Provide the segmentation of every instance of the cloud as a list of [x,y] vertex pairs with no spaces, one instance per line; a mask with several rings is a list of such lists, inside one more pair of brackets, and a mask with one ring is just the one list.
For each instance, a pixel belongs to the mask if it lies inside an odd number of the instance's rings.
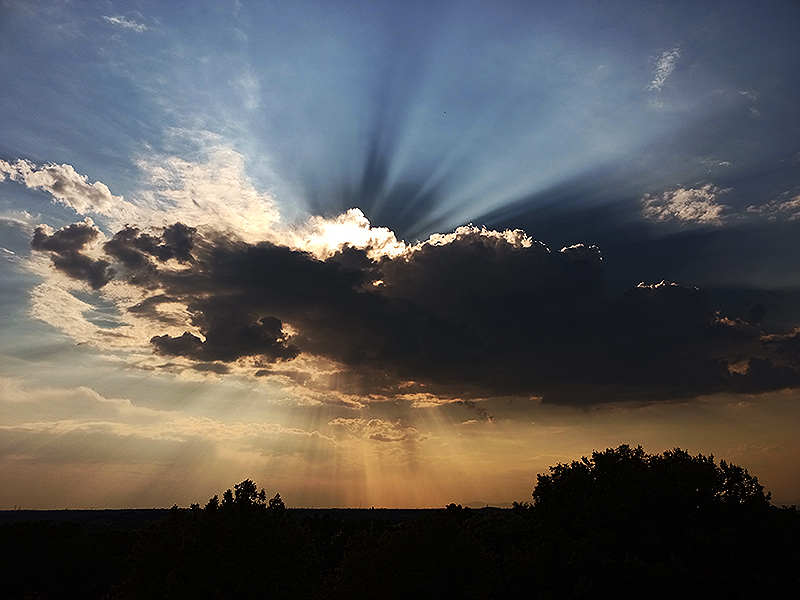
[[136,33],[141,33],[147,30],[147,28],[144,24],[128,19],[123,16],[103,16],[102,18],[108,23],[112,25],[133,31]]
[[107,433],[124,437],[132,436],[152,440],[166,440],[180,442],[187,442],[197,437],[205,441],[228,441],[259,437],[311,437],[332,442],[331,438],[316,431],[311,432],[298,428],[292,428],[273,423],[240,423],[228,424],[209,418],[183,417],[151,423],[128,423],[116,417],[108,420],[90,419],[64,419],[56,421],[39,421],[7,426],[0,426],[0,430],[33,433],[42,433],[63,434],[72,432],[93,433]]
[[[681,187],[658,194],[646,194],[642,199],[642,213],[645,218],[661,222],[693,223],[706,225],[719,226],[732,221],[740,222],[749,218],[761,218],[773,221],[795,221],[800,219],[800,197],[795,190],[783,193],[776,199],[759,205],[755,204],[750,205],[744,210],[738,210],[717,201],[718,196],[730,192],[732,188],[723,189],[709,183],[696,188]],[[727,163],[719,162],[723,166]]]
[[[737,392],[748,393],[758,393],[765,390],[776,390],[800,387],[800,373],[797,369],[798,364],[796,360],[797,353],[795,349],[795,358],[794,365],[777,364],[768,358],[759,358],[755,357],[748,360],[746,369],[743,373],[733,372],[734,388]],[[797,336],[782,341],[780,349],[785,349],[792,345],[796,346]]]
[[176,223],[163,229],[159,235],[153,236],[134,227],[127,226],[115,234],[113,238],[104,244],[103,248],[106,253],[117,260],[125,269],[128,275],[128,279],[141,285],[146,285],[155,272],[154,260],[163,263],[173,259],[180,263],[185,263],[191,260],[191,250],[194,244],[193,238],[197,230],[180,223]]
[[390,421],[382,419],[346,418],[339,417],[330,421],[328,425],[336,427],[345,427],[352,435],[380,442],[407,442],[420,440],[421,436],[415,428],[403,425],[401,421]]
[[160,439],[167,438],[185,441],[193,437],[199,437],[206,440],[224,441],[229,440],[245,440],[249,438],[265,437],[270,438],[282,437],[287,438],[314,438],[332,443],[333,439],[316,431],[309,431],[295,427],[288,427],[275,423],[243,423],[239,422],[228,424],[206,417],[180,417],[149,428],[141,429],[139,434],[149,438]]
[[716,202],[717,196],[729,190],[717,188],[711,184],[707,184],[699,188],[680,188],[664,192],[659,196],[645,195],[642,199],[643,213],[646,218],[658,221],[671,221],[690,222],[712,225],[721,225],[724,220],[724,213],[728,207]]
[[7,422],[12,422],[33,417],[38,421],[45,419],[52,421],[62,421],[79,413],[91,413],[94,420],[122,420],[144,422],[178,417],[178,413],[134,405],[130,400],[122,398],[107,398],[90,388],[83,386],[71,389],[66,389],[43,386],[32,386],[19,379],[7,377],[0,377],[0,402],[4,407],[3,411],[7,418]]
[[407,250],[406,244],[397,240],[395,234],[387,228],[373,227],[360,209],[353,208],[331,219],[315,216],[310,218],[306,227],[296,232],[290,242],[296,247],[305,250],[322,259],[328,258],[346,246],[367,249],[369,258],[383,256],[399,256]]
[[[555,252],[520,231],[495,231],[469,226],[413,245],[395,244],[389,232],[369,233],[372,229],[361,213],[351,212],[327,223],[319,219],[309,238],[317,253],[268,241],[255,243],[177,223],[160,229],[123,228],[101,246],[101,255],[92,258],[83,253],[97,234],[89,223],[76,224],[52,233],[36,230],[34,248],[49,253],[55,270],[86,283],[112,298],[129,289],[127,304],[119,303],[124,323],[135,323],[138,339],[149,339],[150,353],[173,357],[207,371],[249,373],[254,376],[277,377],[285,384],[360,396],[367,401],[408,397],[458,399],[488,419],[474,400],[499,395],[522,396],[562,403],[685,398],[724,390],[747,392],[792,387],[798,366],[791,362],[790,342],[777,339],[766,343],[757,324],[728,320],[715,313],[704,291],[666,283],[637,286],[616,300],[605,295],[602,256],[595,246],[575,245]],[[709,187],[665,195],[677,214],[686,215],[687,198],[708,202],[717,189]],[[354,248],[335,236],[321,245],[314,235],[354,223],[363,234]]]
[[88,178],[76,172],[72,166],[65,164],[50,164],[39,166],[21,159],[11,163],[0,159],[0,182],[8,178],[22,183],[29,188],[43,190],[51,194],[54,199],[82,214],[93,213],[106,214],[124,211],[132,215],[133,207],[120,196],[113,195],[105,184],[98,182],[89,183]]
[[58,270],[75,279],[87,281],[92,289],[99,289],[106,285],[113,277],[115,273],[110,267],[109,261],[102,259],[93,259],[83,252],[88,245],[97,239],[100,233],[89,219],[85,222],[68,225],[54,232],[47,227],[41,226],[36,228],[31,242],[31,249],[44,252],[49,252],[54,266]]
[[474,400],[460,400],[456,402],[463,404],[475,412],[482,420],[489,421],[494,421],[494,416],[481,406]]
[[205,341],[187,331],[177,338],[167,335],[155,336],[150,340],[159,354],[183,356],[196,360],[201,360],[231,362],[246,356],[258,356],[269,362],[294,359],[299,353],[298,348],[288,343],[288,336],[283,332],[281,322],[276,318],[271,316],[263,317],[255,323],[243,323],[238,314],[221,314],[218,310],[204,329]]
[[[4,415],[4,422],[0,427],[4,441],[0,446],[0,458],[21,451],[29,455],[48,454],[54,438],[58,440],[71,436],[75,443],[68,443],[80,462],[85,462],[87,444],[96,449],[98,445],[107,445],[118,455],[133,456],[140,453],[141,440],[178,443],[197,443],[234,446],[272,453],[314,452],[315,456],[325,447],[330,448],[335,444],[334,438],[318,432],[271,422],[246,423],[238,422],[224,422],[213,418],[188,416],[172,410],[161,410],[138,405],[125,398],[107,398],[87,387],[69,389],[32,385],[18,379],[0,377],[0,406]],[[98,438],[106,438],[106,442],[98,444]]]
[[[731,322],[714,313],[702,292],[673,285],[639,286],[616,300],[606,296],[600,250],[580,243],[555,252],[520,231],[496,231],[469,226],[410,245],[398,240],[390,229],[373,226],[358,208],[332,218],[312,217],[303,227],[281,229],[273,198],[256,190],[246,175],[242,156],[208,138],[198,141],[203,149],[195,161],[165,157],[139,163],[150,187],[142,193],[136,208],[67,165],[36,166],[25,161],[0,162],[0,174],[47,191],[73,209],[107,215],[115,232],[107,237],[90,219],[61,228],[37,227],[30,243],[35,253],[27,264],[48,279],[34,290],[32,314],[66,331],[78,341],[127,350],[137,365],[212,374],[236,373],[269,378],[299,389],[315,403],[322,393],[337,399],[436,398],[443,402],[460,401],[486,419],[492,418],[474,401],[495,395],[514,395],[565,403],[588,403],[619,399],[665,399],[721,391],[764,390],[793,385],[795,366],[781,343],[764,344],[757,323]],[[726,190],[707,184],[697,188],[681,188],[642,198],[644,215],[652,220],[721,225],[727,207],[716,200]],[[92,322],[93,302],[82,290],[117,308],[113,321]],[[761,209],[792,215],[798,199],[788,197]]]
[[760,206],[752,205],[746,209],[749,214],[761,216],[771,220],[777,220],[777,219],[794,221],[800,219],[800,194],[793,196],[785,193],[783,197]]
[[250,67],[246,67],[243,73],[235,79],[235,87],[239,92],[242,98],[242,103],[247,110],[257,110],[260,106],[260,101],[261,87],[260,82],[257,76]]
[[[203,147],[194,161],[167,155],[151,155],[137,163],[146,180],[146,187],[137,196],[143,208],[136,223],[140,226],[165,226],[180,220],[200,229],[206,228],[229,234],[253,243],[275,236],[275,227],[280,218],[273,197],[257,190],[246,173],[244,157],[209,135],[209,139],[203,138],[195,142]],[[182,143],[186,132],[179,131],[172,135]],[[115,219],[118,226],[135,221]]]
[[664,86],[667,80],[674,70],[676,62],[680,56],[680,47],[675,47],[673,49],[663,52],[657,60],[654,72],[654,76],[647,89],[651,91],[660,91]]
[[[189,141],[202,146],[194,160],[154,154],[136,162],[145,180],[133,204],[114,194],[101,181],[89,183],[88,177],[79,173],[69,164],[38,165],[21,159],[13,162],[0,160],[0,182],[8,179],[19,182],[32,189],[40,189],[50,194],[54,200],[71,208],[81,215],[102,215],[110,228],[118,230],[129,224],[135,224],[139,227],[165,227],[180,221],[191,223],[193,227],[211,229],[219,233],[225,232],[253,243],[279,235],[275,228],[280,218],[274,200],[270,195],[257,190],[245,172],[245,161],[241,154],[223,145],[211,134]],[[172,132],[172,137],[183,143],[184,132]],[[289,230],[279,234],[284,238],[293,236]]]

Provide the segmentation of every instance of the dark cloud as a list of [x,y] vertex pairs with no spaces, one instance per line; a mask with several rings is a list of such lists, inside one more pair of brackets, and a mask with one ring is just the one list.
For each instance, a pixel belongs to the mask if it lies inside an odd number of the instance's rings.
[[157,321],[165,325],[169,325],[180,326],[185,322],[177,316],[163,313],[158,310],[159,305],[179,302],[178,298],[163,294],[157,293],[128,308],[128,312],[137,314],[146,317],[151,320]]
[[760,303],[756,303],[750,310],[750,317],[749,322],[753,324],[758,324],[762,322],[768,310],[764,305]]
[[219,374],[227,374],[230,370],[227,365],[216,362],[210,363],[197,363],[193,365],[193,369],[198,371],[205,372],[213,372]]
[[125,268],[130,282],[141,285],[154,284],[156,269],[153,259],[163,263],[171,259],[184,263],[190,261],[196,230],[179,223],[164,228],[162,235],[156,236],[141,232],[138,228],[128,226],[116,233],[112,239],[105,243],[103,247],[106,253],[115,259]]
[[204,314],[207,326],[202,329],[205,336],[205,341],[187,331],[175,338],[168,335],[155,336],[150,340],[159,354],[181,356],[197,360],[231,362],[246,356],[260,356],[269,361],[288,360],[296,357],[300,352],[298,348],[288,343],[288,337],[282,332],[282,324],[277,318],[270,316],[261,318],[257,323],[248,323],[240,315],[230,314],[226,315],[217,310],[213,315]]
[[771,336],[763,343],[767,346],[774,347],[775,352],[780,359],[787,364],[795,368],[800,367],[800,331],[784,336],[779,335]]
[[97,228],[86,222],[66,226],[49,235],[43,227],[37,227],[31,242],[32,249],[49,252],[54,265],[58,270],[75,279],[84,280],[94,289],[100,289],[114,277],[115,273],[110,267],[110,263],[103,259],[93,259],[82,252],[87,245],[96,239],[99,234]]
[[263,368],[258,370],[253,374],[257,377],[285,377],[293,381],[298,384],[303,385],[309,382],[311,375],[305,372]]
[[203,341],[198,337],[188,332],[184,332],[181,336],[173,337],[168,335],[154,336],[150,341],[154,345],[156,352],[163,355],[186,356],[195,359],[202,360],[201,355],[203,345]]
[[476,401],[472,400],[459,400],[458,403],[463,405],[469,408],[475,412],[482,420],[492,421],[494,420],[494,416],[488,412],[485,408],[479,405]]
[[[400,256],[370,259],[365,250],[347,247],[324,261],[304,252],[266,242],[253,245],[225,237],[204,236],[177,225],[156,236],[127,227],[106,244],[106,252],[123,266],[131,283],[154,291],[149,298],[132,309],[157,323],[161,303],[183,303],[191,316],[191,325],[202,337],[188,331],[179,336],[155,335],[151,340],[157,354],[186,357],[203,364],[233,362],[243,357],[257,357],[265,364],[295,359],[302,352],[342,364],[341,373],[324,379],[260,367],[256,375],[289,375],[297,381],[359,394],[397,395],[414,391],[459,398],[466,402],[492,395],[541,396],[548,402],[583,404],[609,401],[687,398],[720,391],[751,393],[800,386],[797,334],[764,336],[756,320],[726,319],[715,311],[705,291],[666,283],[637,286],[616,299],[606,294],[600,250],[580,244],[555,253],[519,232],[500,233],[464,227],[451,235],[433,239]],[[82,248],[91,233],[79,228],[42,241],[38,231],[35,245],[62,256],[68,248]],[[172,257],[185,263],[178,269],[167,264]]]
[[747,368],[744,373],[733,373],[734,383],[736,391],[747,393],[757,393],[766,389],[779,389],[794,388],[800,386],[800,372],[786,365],[776,365],[771,359],[753,357],[748,360]]

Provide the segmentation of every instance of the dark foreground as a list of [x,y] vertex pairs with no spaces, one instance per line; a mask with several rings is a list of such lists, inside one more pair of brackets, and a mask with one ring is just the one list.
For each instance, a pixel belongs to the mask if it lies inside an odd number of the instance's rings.
[[[166,518],[172,509],[152,508],[150,509],[105,509],[21,510],[0,510],[0,526],[15,523],[31,521],[39,521],[53,524],[68,523],[79,525],[89,530],[107,529],[122,530],[136,530]],[[300,522],[315,517],[322,517],[345,521],[352,520],[360,521],[374,519],[396,525],[418,519],[436,509],[362,509],[340,508],[286,508],[287,515]],[[474,510],[478,513],[502,510],[498,508],[488,507]]]
[[286,509],[279,495],[269,499],[248,479],[205,504],[185,509],[113,511],[7,511],[0,514],[0,597],[13,599],[244,598],[321,598],[326,599],[461,598],[800,598],[800,513],[793,508],[773,507],[757,480],[739,467],[677,450],[654,456],[623,446],[570,464],[553,467],[550,475],[540,476],[531,503],[516,504],[512,509],[471,509],[452,504],[440,510]]

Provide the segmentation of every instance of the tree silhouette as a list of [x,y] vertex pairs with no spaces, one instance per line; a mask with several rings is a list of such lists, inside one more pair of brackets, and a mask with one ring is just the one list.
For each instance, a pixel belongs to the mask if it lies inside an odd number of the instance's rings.
[[197,503],[184,510],[174,506],[165,518],[139,531],[87,530],[73,524],[21,523],[0,526],[0,556],[5,567],[2,598],[101,598],[112,599],[257,598],[386,599],[416,597],[496,599],[659,598],[800,598],[800,512],[773,507],[761,484],[742,467],[676,449],[650,456],[639,447],[621,446],[555,466],[538,478],[530,502],[515,502],[512,509],[472,509],[453,503],[442,509],[418,511],[411,518],[385,519],[389,511],[357,511],[344,518],[316,511],[304,517],[287,509],[279,493],[271,498],[249,478],[209,500],[203,509]]
[[131,556],[131,575],[119,591],[119,598],[236,598],[248,596],[270,598],[311,598],[316,578],[312,569],[314,557],[313,547],[307,532],[285,514],[283,502],[278,494],[267,503],[264,489],[259,491],[254,482],[247,479],[224,492],[220,503],[218,496],[211,497],[204,509],[182,510],[174,507],[167,518],[144,531]]
[[269,500],[268,509],[275,511],[282,511],[286,508],[284,503],[279,493]]
[[[518,505],[517,509],[529,515],[529,541],[524,550],[511,558],[510,579],[517,590],[538,587],[541,598],[594,598],[600,596],[664,598],[740,598],[762,596],[766,587],[777,597],[789,597],[785,560],[775,548],[790,548],[779,510],[769,504],[770,496],[746,469],[701,454],[694,456],[678,448],[653,456],[638,447],[623,445],[569,463],[552,466],[549,474],[538,475],[531,505]],[[797,518],[790,521],[796,536]]]

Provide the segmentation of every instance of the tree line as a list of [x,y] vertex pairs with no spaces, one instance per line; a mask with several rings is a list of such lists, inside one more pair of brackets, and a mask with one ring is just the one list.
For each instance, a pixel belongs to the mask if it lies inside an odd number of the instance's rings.
[[165,518],[136,531],[108,529],[90,531],[69,523],[17,523],[0,526],[4,595],[10,598],[185,599],[265,598],[380,599],[423,597],[471,599],[657,598],[800,598],[800,515],[794,507],[775,507],[757,479],[741,467],[677,449],[650,456],[639,447],[621,446],[549,468],[550,473],[539,475],[530,500],[502,510],[479,511],[453,504],[398,525],[375,516],[344,520],[323,512],[295,518],[277,493],[272,499],[249,478],[201,506],[174,507]]

